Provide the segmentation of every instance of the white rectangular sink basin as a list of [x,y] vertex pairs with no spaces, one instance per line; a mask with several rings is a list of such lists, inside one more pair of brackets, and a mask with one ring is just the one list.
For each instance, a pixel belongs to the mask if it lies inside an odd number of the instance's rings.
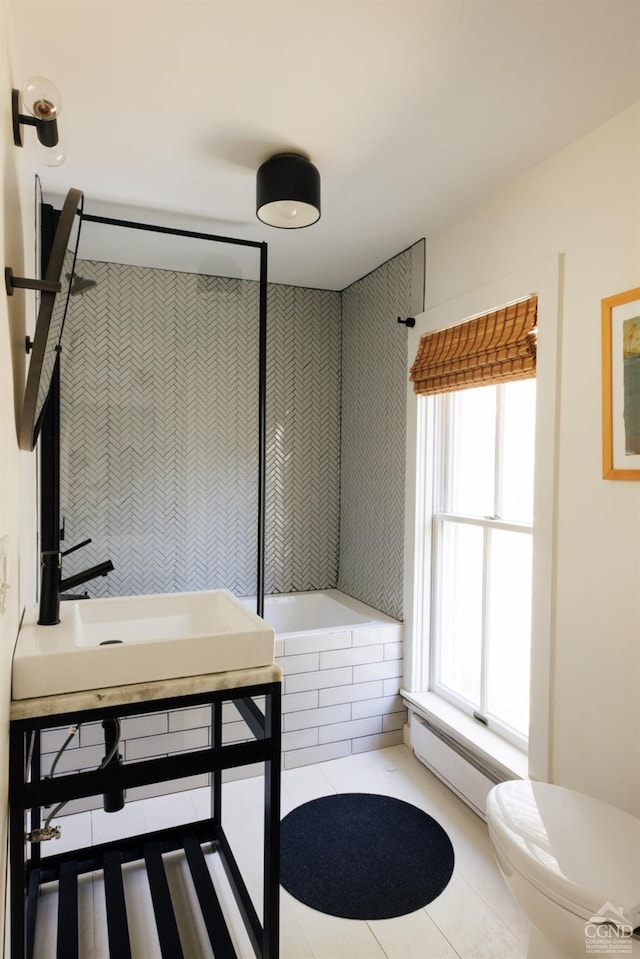
[[66,601],[60,603],[60,623],[55,626],[37,626],[38,607],[27,610],[17,640],[12,669],[12,695],[15,700],[122,685],[266,666],[274,661],[275,631],[226,589],[196,592]]

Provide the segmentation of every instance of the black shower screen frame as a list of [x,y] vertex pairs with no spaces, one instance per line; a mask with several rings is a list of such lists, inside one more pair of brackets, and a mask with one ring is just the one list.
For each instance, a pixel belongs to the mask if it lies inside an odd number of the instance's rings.
[[[258,501],[256,597],[256,611],[259,616],[264,616],[265,562],[266,463],[266,409],[267,287],[267,243],[217,235],[96,215],[83,212],[82,219],[94,223],[253,248],[259,250],[260,262],[259,288],[258,415]],[[60,474],[59,470],[60,424],[59,415],[60,393],[59,370],[56,370],[43,418],[40,440],[41,450],[41,485],[40,508],[41,550],[59,551],[61,535],[59,516],[60,510]],[[50,239],[43,235],[43,249]]]

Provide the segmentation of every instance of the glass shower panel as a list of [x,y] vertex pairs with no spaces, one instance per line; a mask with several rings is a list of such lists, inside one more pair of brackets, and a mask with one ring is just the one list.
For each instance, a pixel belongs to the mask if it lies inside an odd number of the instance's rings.
[[65,549],[90,536],[93,543],[65,559],[65,576],[109,556],[116,567],[109,576],[87,584],[91,596],[127,595],[225,588],[240,596],[256,594],[258,554],[259,346],[259,249],[87,221],[83,226],[77,271],[96,285],[71,299],[61,369],[61,514],[65,519]]

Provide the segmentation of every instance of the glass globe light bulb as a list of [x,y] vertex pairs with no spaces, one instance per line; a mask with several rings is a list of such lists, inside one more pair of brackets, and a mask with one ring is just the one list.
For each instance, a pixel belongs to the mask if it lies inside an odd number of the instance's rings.
[[57,118],[61,110],[61,96],[56,86],[44,77],[37,76],[27,79],[22,88],[22,101],[25,110],[37,119],[42,120],[53,120]]
[[59,141],[55,147],[48,147],[38,142],[36,143],[36,151],[37,161],[49,167],[57,167],[61,165],[65,162],[66,156],[63,146]]

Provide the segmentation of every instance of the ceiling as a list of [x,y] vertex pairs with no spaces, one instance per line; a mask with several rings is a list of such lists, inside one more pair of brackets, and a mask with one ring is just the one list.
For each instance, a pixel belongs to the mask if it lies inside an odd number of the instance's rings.
[[[17,0],[12,4],[14,35],[12,73],[16,87],[32,74],[50,77],[62,92],[63,104],[59,125],[67,160],[60,168],[37,167],[46,200],[54,202],[73,186],[85,192],[85,211],[268,243],[269,281],[340,290],[422,237],[426,237],[505,182],[521,174],[640,99],[640,2],[636,0],[194,0]],[[283,149],[307,153],[322,176],[322,218],[317,224],[302,230],[277,230],[261,224],[255,217],[255,171],[262,161]],[[81,255],[118,260],[145,254],[140,232],[128,249],[113,229],[83,228]],[[199,247],[194,268],[183,240],[172,248],[163,237],[163,265],[215,273],[224,269]],[[221,257],[232,275],[236,247]]]

